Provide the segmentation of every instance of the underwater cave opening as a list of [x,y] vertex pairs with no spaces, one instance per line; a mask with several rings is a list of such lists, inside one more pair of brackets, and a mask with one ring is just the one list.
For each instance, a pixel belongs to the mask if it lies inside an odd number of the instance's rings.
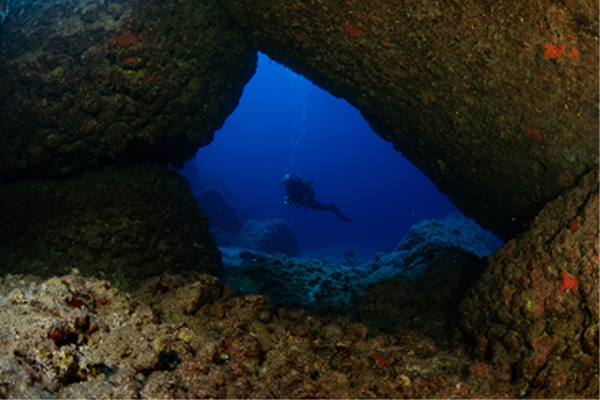
[[[260,53],[257,71],[245,88],[238,107],[229,117],[210,145],[201,148],[181,172],[190,182],[195,193],[209,186],[217,186],[244,221],[251,219],[263,221],[275,219],[284,219],[295,230],[300,251],[328,247],[361,248],[368,252],[390,252],[401,242],[412,226],[425,219],[441,219],[458,210],[445,195],[420,171],[373,131],[357,110],[344,100],[335,97],[284,66]],[[331,213],[299,209],[284,204],[285,191],[282,183],[283,175],[293,173],[314,181],[315,199],[324,204],[333,203],[353,220],[349,223],[342,222]],[[212,230],[219,224],[207,211]]]

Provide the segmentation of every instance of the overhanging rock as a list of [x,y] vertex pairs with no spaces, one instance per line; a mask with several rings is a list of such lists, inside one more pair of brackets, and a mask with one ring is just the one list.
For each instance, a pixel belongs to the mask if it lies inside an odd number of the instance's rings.
[[461,3],[388,0],[367,1],[221,0],[246,32],[246,36],[261,51],[357,107],[379,135],[390,142],[428,176],[464,213],[507,240],[524,229],[545,203],[577,183],[586,171],[596,168],[598,161],[598,40],[598,2],[576,1],[562,4],[546,0],[533,3],[512,0],[507,2],[484,1]]
[[86,0],[75,3],[69,0],[27,1],[12,2],[7,19],[0,27],[0,184],[23,179],[45,179],[111,164],[130,165],[140,162],[162,163],[182,161],[193,156],[199,147],[208,143],[237,104],[243,88],[254,72],[257,52],[247,44],[231,18],[215,0],[186,0],[174,2],[163,0]]

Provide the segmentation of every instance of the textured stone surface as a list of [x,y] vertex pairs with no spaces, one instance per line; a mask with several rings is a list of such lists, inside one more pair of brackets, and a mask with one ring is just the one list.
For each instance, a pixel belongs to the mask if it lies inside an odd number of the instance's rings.
[[82,0],[75,4],[69,0],[12,2],[8,19],[0,27],[0,183],[26,178],[42,178],[109,164],[125,165],[140,161],[165,163],[183,160],[193,156],[198,148],[212,140],[213,133],[236,106],[243,87],[255,70],[256,52],[245,44],[244,37],[233,28],[231,19],[215,1],[186,0],[173,2],[166,0]]
[[[0,278],[0,303],[0,361],[1,375],[0,396],[4,398],[369,398],[493,398],[517,396],[505,370],[493,370],[486,364],[469,359],[465,352],[441,352],[432,341],[415,332],[386,336],[362,324],[355,324],[344,318],[318,318],[300,310],[291,312],[283,309],[273,313],[267,300],[261,296],[232,297],[229,290],[220,291],[218,281],[211,277],[199,276],[197,281],[185,284],[177,277],[163,277],[179,290],[161,291],[154,279],[139,292],[149,302],[142,302],[113,287],[106,281],[70,275],[35,284],[22,276]],[[183,311],[194,302],[181,297],[180,293],[199,291],[216,294],[207,298],[193,316]]]
[[63,182],[51,181],[35,181],[6,185],[0,188],[0,273],[31,273],[45,278],[68,272],[75,266],[84,274],[109,278],[121,287],[137,286],[140,279],[170,271],[191,274],[202,272],[218,274],[220,263],[220,255],[212,238],[208,233],[208,222],[194,198],[186,181],[175,172],[161,167],[139,165],[134,168],[107,167],[97,172],[87,172],[75,178]]
[[474,342],[473,350],[476,357],[490,361],[496,366],[512,366],[514,383],[528,388],[527,393],[531,398],[562,397],[587,397],[594,398],[598,396],[599,318],[599,249],[598,224],[599,202],[598,171],[586,175],[579,185],[548,204],[540,213],[528,231],[520,238],[511,240],[501,247],[489,258],[483,275],[462,307],[463,312],[462,325]]
[[576,183],[585,172],[596,167],[598,160],[598,3],[580,0],[566,3],[544,0],[537,2],[508,1],[426,2],[414,0],[336,1],[326,0],[303,1],[291,0],[223,0],[258,49],[358,108],[379,135],[389,141],[428,176],[468,216],[506,240],[525,229],[545,203]]

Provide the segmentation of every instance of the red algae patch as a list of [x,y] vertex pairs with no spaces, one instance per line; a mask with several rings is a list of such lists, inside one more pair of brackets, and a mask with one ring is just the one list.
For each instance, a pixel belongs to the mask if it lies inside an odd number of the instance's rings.
[[563,278],[559,285],[559,289],[563,290],[567,290],[569,289],[574,290],[578,290],[579,286],[579,281],[577,277],[572,277],[565,271],[563,271],[563,275],[562,278]]

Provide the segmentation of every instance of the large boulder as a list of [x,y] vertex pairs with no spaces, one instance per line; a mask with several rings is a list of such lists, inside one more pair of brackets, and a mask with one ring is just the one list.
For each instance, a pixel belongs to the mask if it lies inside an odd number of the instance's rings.
[[186,180],[175,172],[162,167],[140,165],[134,168],[107,167],[99,171],[87,172],[67,181],[30,181],[0,186],[0,275],[20,273],[28,273],[43,277],[50,277],[77,269],[84,275],[110,279],[121,288],[137,287],[141,279],[171,271],[190,276],[202,273],[219,274],[220,254],[208,230],[208,221],[193,196]]
[[247,221],[237,237],[237,244],[241,247],[247,248],[270,254],[279,253],[291,256],[300,254],[296,239],[296,235],[291,226],[281,219],[275,219],[273,220],[263,221],[251,220]]
[[7,19],[0,27],[0,183],[27,178],[45,178],[111,164],[130,165],[141,161],[159,163],[180,162],[193,156],[199,147],[209,143],[226,118],[237,105],[244,85],[255,71],[256,51],[248,46],[242,34],[233,29],[233,22],[216,1],[186,0],[174,2],[165,0],[85,0],[74,3],[69,0],[46,0],[42,1],[12,1]]
[[475,357],[487,361],[498,369],[511,368],[514,383],[522,387],[530,398],[543,398],[598,397],[599,323],[599,244],[598,229],[599,199],[598,172],[594,171],[584,177],[579,185],[548,204],[538,216],[528,231],[520,238],[511,240],[502,246],[489,258],[483,275],[462,306],[462,326],[474,345],[472,349]]
[[379,276],[391,276],[398,272],[405,276],[417,276],[422,274],[432,260],[441,255],[457,248],[481,258],[485,258],[494,252],[501,243],[491,232],[484,230],[471,219],[457,213],[452,213],[442,220],[424,220],[412,227],[407,235],[391,254],[379,255],[377,259],[378,271]]
[[438,186],[463,213],[506,240],[523,231],[543,206],[567,188],[575,186],[587,171],[598,168],[598,2],[576,1],[563,4],[552,0],[454,3],[407,0],[347,1],[342,2],[281,0],[223,0],[252,43],[261,51],[356,107],[380,136],[389,141]]

